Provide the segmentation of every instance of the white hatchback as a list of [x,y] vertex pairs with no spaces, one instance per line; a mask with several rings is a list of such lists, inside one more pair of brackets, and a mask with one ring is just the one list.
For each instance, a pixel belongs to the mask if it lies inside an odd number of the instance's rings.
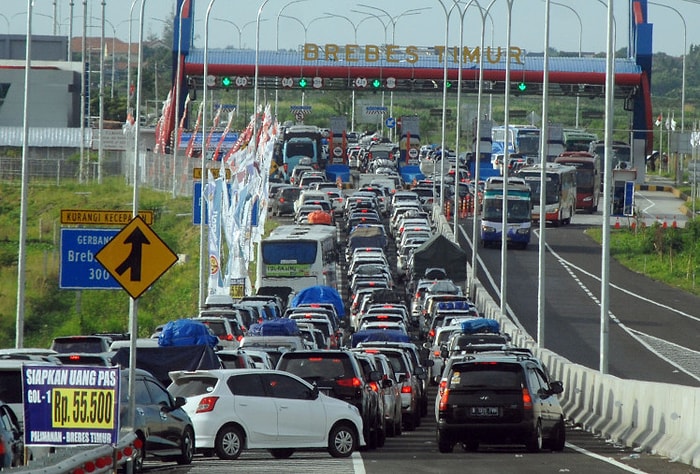
[[348,457],[358,448],[365,445],[362,420],[358,408],[348,403],[319,393],[318,389],[293,374],[275,370],[247,369],[220,369],[189,372],[183,371],[169,372],[173,382],[168,389],[172,395],[186,397],[187,403],[183,408],[189,415],[194,425],[196,435],[195,444],[198,450],[207,454],[215,453],[221,459],[236,460],[244,449],[268,449],[275,458],[288,458],[298,449],[324,448],[334,457]]

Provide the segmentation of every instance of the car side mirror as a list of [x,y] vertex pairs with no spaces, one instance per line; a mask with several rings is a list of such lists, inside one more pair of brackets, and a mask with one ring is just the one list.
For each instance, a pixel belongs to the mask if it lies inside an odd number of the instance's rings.
[[446,347],[443,346],[441,349],[440,354],[441,358],[445,359],[449,358],[449,352]]
[[393,386],[393,381],[389,378],[386,378],[382,379],[382,387],[385,388],[389,388]]
[[382,376],[380,372],[378,371],[370,371],[369,374],[369,380],[373,382],[377,382],[381,380],[382,378]]
[[181,396],[179,396],[175,398],[175,402],[173,406],[175,409],[184,406],[187,402],[185,398]]
[[398,375],[398,383],[404,383],[407,379],[407,378],[406,374],[402,373]]
[[312,389],[309,393],[309,399],[314,400],[318,399],[320,393],[318,387],[314,384],[313,388]]
[[549,392],[553,394],[561,394],[563,391],[563,385],[562,381],[551,381],[549,385],[550,389]]

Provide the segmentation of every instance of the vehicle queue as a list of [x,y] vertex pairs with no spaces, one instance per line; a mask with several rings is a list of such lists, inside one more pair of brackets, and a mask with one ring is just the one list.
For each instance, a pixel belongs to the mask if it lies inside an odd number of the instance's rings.
[[[386,181],[401,183],[387,159],[375,179],[353,190],[338,190],[316,169],[307,171],[314,179],[298,174],[299,184],[277,183],[270,199],[270,210],[275,217],[293,213],[294,224],[285,222],[262,243],[261,281],[256,295],[239,299],[211,296],[199,315],[165,324],[148,339],[139,340],[138,349],[165,366],[168,380],[146,370],[139,371],[136,432],[144,444],[137,460],[137,468],[149,457],[189,464],[199,454],[233,461],[248,449],[266,449],[277,459],[289,458],[296,451],[325,449],[332,457],[347,457],[357,450],[381,449],[386,439],[416,429],[427,415],[437,420],[436,440],[439,452],[451,452],[456,444],[473,451],[482,443],[519,443],[534,452],[544,448],[563,450],[565,439],[564,416],[556,396],[562,391],[561,382],[551,381],[546,368],[529,352],[513,347],[494,321],[484,319],[449,269],[417,264],[423,252],[443,243],[432,212],[438,186],[428,180],[389,188]],[[56,364],[62,352],[62,363],[112,365],[122,335],[93,335],[57,340],[52,349],[31,358]],[[194,341],[214,354],[211,366],[178,367],[155,355],[169,345],[181,352]],[[9,351],[4,357],[19,365],[22,355]],[[428,394],[431,384],[439,387],[434,400]],[[0,397],[17,401],[2,388]],[[452,170],[459,166],[453,156]]]

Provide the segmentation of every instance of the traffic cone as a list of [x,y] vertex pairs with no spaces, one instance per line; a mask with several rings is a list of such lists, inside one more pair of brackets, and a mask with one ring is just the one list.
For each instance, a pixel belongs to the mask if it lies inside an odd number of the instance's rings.
[[619,217],[617,217],[614,226],[615,229],[620,229],[620,224]]
[[630,225],[630,226],[633,231],[636,230],[636,221],[633,220]]
[[677,228],[677,223],[675,215],[674,215],[672,223],[672,228]]
[[666,219],[664,218],[662,225],[662,228],[665,229],[668,227]]

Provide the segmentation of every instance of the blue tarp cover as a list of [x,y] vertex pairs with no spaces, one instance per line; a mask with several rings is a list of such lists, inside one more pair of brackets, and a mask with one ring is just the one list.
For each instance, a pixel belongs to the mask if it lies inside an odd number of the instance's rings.
[[268,320],[258,324],[252,324],[247,333],[252,336],[292,336],[299,335],[299,330],[295,319],[284,318],[277,318],[279,319]]
[[291,303],[290,307],[294,308],[302,304],[319,303],[332,303],[334,306],[339,317],[344,319],[345,313],[344,304],[342,298],[336,289],[328,286],[316,285],[304,289],[296,294]]
[[499,334],[500,332],[500,326],[498,321],[492,319],[484,318],[474,318],[462,322],[461,327],[462,332],[470,334],[481,332]]
[[179,319],[167,323],[158,338],[158,344],[165,347],[174,346],[207,345],[213,348],[218,344],[218,338],[212,334],[207,326],[200,322],[187,319]]
[[353,334],[351,340],[351,347],[355,347],[362,342],[378,341],[399,342],[411,342],[410,337],[401,331],[388,329],[386,330],[365,330],[359,331]]

